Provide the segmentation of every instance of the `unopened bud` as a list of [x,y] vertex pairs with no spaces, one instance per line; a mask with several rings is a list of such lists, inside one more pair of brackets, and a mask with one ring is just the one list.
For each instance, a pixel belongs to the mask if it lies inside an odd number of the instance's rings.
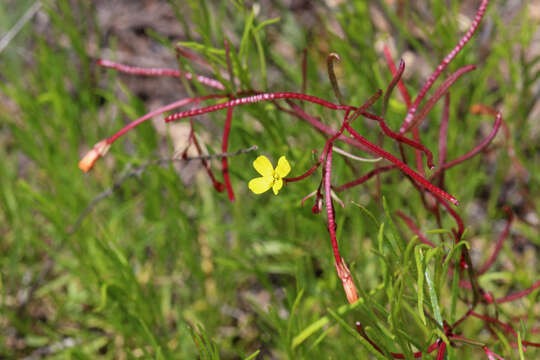
[[87,172],[91,170],[98,159],[106,154],[110,147],[106,140],[102,140],[94,145],[94,147],[79,161],[78,166],[82,171]]
[[351,304],[355,303],[358,299],[358,295],[357,290],[352,278],[350,271],[347,266],[344,259],[341,257],[341,263],[335,263],[336,271],[337,269],[338,276],[341,280],[348,302]]
[[476,114],[486,114],[494,116],[497,114],[497,110],[487,106],[480,104],[473,104],[470,109],[471,113]]
[[213,185],[215,189],[217,192],[221,192],[224,191],[225,187],[223,183],[216,181],[215,181]]

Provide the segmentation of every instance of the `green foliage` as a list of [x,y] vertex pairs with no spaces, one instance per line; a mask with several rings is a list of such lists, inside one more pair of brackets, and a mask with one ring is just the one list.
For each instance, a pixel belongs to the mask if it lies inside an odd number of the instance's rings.
[[[347,306],[341,282],[336,276],[324,214],[312,215],[310,201],[302,208],[298,202],[319,185],[320,173],[301,182],[288,184],[276,198],[270,193],[257,197],[247,191],[247,182],[256,175],[251,165],[257,154],[249,153],[228,159],[237,201],[232,203],[214,190],[202,171],[189,186],[182,183],[174,166],[152,166],[114,187],[115,181],[157,154],[162,142],[150,124],[142,125],[122,139],[88,176],[75,166],[87,148],[149,110],[111,71],[96,69],[85,45],[92,35],[102,44],[91,3],[58,0],[44,2],[51,24],[49,34],[34,33],[29,26],[0,57],[0,156],[3,160],[0,175],[0,325],[0,353],[9,358],[23,357],[57,344],[50,356],[61,358],[155,358],[159,359],[280,358],[388,358],[393,351],[412,359],[414,351],[425,351],[439,337],[448,344],[442,320],[455,321],[468,310],[464,302],[471,294],[458,286],[464,275],[450,265],[459,262],[462,246],[476,253],[475,263],[481,263],[499,234],[492,223],[502,217],[500,200],[514,162],[505,150],[495,149],[497,162],[488,164],[481,155],[446,173],[446,188],[464,204],[458,211],[466,219],[472,205],[485,209],[486,219],[468,221],[464,242],[450,242],[451,217],[444,213],[440,224],[428,213],[411,184],[398,172],[385,173],[380,184],[382,197],[377,198],[375,181],[340,194],[346,206],[336,208],[339,243],[359,290],[360,301]],[[230,90],[300,91],[302,50],[307,49],[307,93],[335,101],[325,70],[326,55],[331,51],[339,53],[338,79],[347,103],[359,104],[390,81],[391,74],[376,44],[386,37],[374,22],[371,2],[346,1],[322,14],[316,27],[307,30],[279,2],[280,18],[271,18],[241,2],[170,1],[187,38],[178,45],[193,50],[210,62],[214,74]],[[486,43],[474,38],[449,70],[474,62],[479,67],[452,86],[448,155],[452,160],[477,145],[481,128],[493,119],[468,113],[471,104],[497,105],[504,113],[517,157],[530,174],[526,187],[531,195],[540,193],[540,154],[530,115],[536,101],[533,89],[537,84],[539,59],[526,57],[535,27],[525,11],[508,25],[496,10],[504,1],[493,1],[487,15],[497,26]],[[300,175],[314,164],[312,150],[323,147],[325,139],[305,123],[284,113],[271,103],[250,105],[235,109],[229,145],[230,152],[255,145],[274,162],[283,154],[292,162],[292,176]],[[428,5],[434,20],[429,22],[406,5],[401,15],[383,1],[377,2],[392,25],[399,55],[410,48],[433,68],[453,47],[463,32],[458,25],[459,1],[433,1]],[[511,343],[534,339],[529,329],[535,325],[537,290],[520,302],[496,307],[504,322],[519,314],[527,314],[516,339],[494,327],[500,346],[487,335],[481,322],[473,319],[460,328],[464,336],[486,343],[499,355],[525,358]],[[481,286],[499,297],[530,286],[538,277],[538,262],[522,263],[538,252],[528,245],[526,254],[515,253],[507,243],[500,256],[514,268],[498,263],[498,271],[480,276]],[[219,153],[225,113],[215,113],[208,122],[195,122],[195,130],[204,136],[209,153]],[[422,142],[435,152],[442,106],[437,105],[421,135]],[[398,209],[410,215],[437,246],[433,249],[421,243],[393,213]],[[335,156],[333,180],[338,185],[357,177],[343,158]],[[388,125],[397,129],[407,110],[395,94],[388,111]],[[447,359],[477,358],[483,354],[479,346],[462,346],[448,351]],[[335,128],[341,119],[330,111],[308,103],[303,108]],[[228,65],[223,41],[232,33],[230,54],[237,85],[223,78]],[[533,244],[540,244],[538,231],[521,222],[515,230]],[[376,143],[379,131],[372,123],[357,121],[358,131]],[[359,321],[380,352],[353,328]],[[79,223],[78,218],[99,195],[104,197]],[[415,74],[406,86],[413,95],[421,82]],[[181,58],[182,69],[199,73],[197,65]],[[209,91],[196,82],[190,91],[205,95]],[[293,47],[292,57],[280,48],[281,41]],[[9,19],[6,6],[0,4],[0,20]],[[32,50],[27,60],[17,52],[18,47]],[[383,147],[396,154],[398,149],[387,140]],[[358,167],[364,174],[374,166],[366,163]],[[425,43],[411,30],[412,26],[426,37]],[[539,353],[528,346],[527,359]],[[22,13],[28,2],[21,2],[16,14]],[[211,161],[218,177],[219,161]],[[539,199],[527,199],[538,208]]]

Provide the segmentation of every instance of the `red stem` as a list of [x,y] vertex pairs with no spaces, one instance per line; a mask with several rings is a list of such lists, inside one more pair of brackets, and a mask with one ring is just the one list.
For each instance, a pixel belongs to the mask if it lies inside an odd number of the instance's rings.
[[227,97],[223,95],[208,95],[199,97],[183,99],[173,103],[167,105],[157,109],[151,112],[146,114],[138,119],[130,123],[113,135],[106,140],[108,144],[111,144],[124,134],[140,124],[145,121],[153,117],[163,113],[185,105],[191,103],[198,102],[209,99],[214,99]]
[[328,223],[328,229],[330,234],[332,245],[334,255],[336,264],[341,264],[341,257],[339,251],[336,235],[336,228],[334,208],[333,206],[331,194],[331,178],[332,156],[332,149],[333,145],[331,144],[328,150],[328,153],[326,157],[325,172],[324,177],[325,199],[325,203],[327,211]]
[[[150,76],[167,76],[179,78],[183,77],[191,81],[194,77],[193,74],[186,72],[181,72],[174,69],[152,68],[143,68],[130,66],[103,59],[98,59],[97,64],[103,67],[114,69],[121,72],[135,75]],[[217,80],[200,75],[194,75],[198,82],[207,86],[221,90],[225,89],[223,85]]]
[[347,124],[345,126],[350,134],[357,140],[368,148],[373,152],[380,156],[381,156],[390,161],[394,164],[401,170],[415,180],[420,185],[425,188],[436,196],[447,200],[451,202],[455,205],[459,205],[458,200],[449,194],[428,182],[425,178],[420,175],[413,170],[404,163],[391,154],[371,143],[367,140],[361,136],[353,129]]
[[[335,130],[323,123],[316,117],[306,113],[302,108],[290,101],[289,104],[292,109],[292,111],[281,107],[277,105],[281,110],[306,121],[309,123],[322,134],[333,135],[337,132]],[[357,141],[351,138],[342,135],[337,138],[338,140],[360,149],[371,153],[371,151]]]
[[493,139],[496,135],[501,125],[502,121],[502,115],[499,111],[497,113],[494,126],[492,130],[488,136],[477,145],[474,149],[467,153],[447,163],[441,164],[437,171],[431,176],[430,180],[432,180],[441,174],[443,171],[461,163],[471,158],[480,152],[490,144]]
[[433,248],[436,246],[424,236],[420,231],[412,219],[399,210],[395,212],[399,217],[403,218],[402,219],[413,233],[418,236],[419,240],[423,243],[428,245]]
[[[445,98],[442,117],[439,132],[438,160],[438,164],[442,167],[446,160],[447,156],[447,140],[449,116],[450,94],[451,93],[447,92]],[[444,170],[441,170],[440,173],[441,174],[438,183],[440,187],[444,187]]]
[[446,343],[443,341],[441,341],[438,347],[438,350],[436,359],[439,360],[443,360],[445,356],[446,350]]
[[[224,190],[224,185],[216,179],[210,167],[210,166],[209,162],[205,159],[201,159],[201,161],[206,170],[207,173],[211,180],[214,187],[216,191],[221,192]],[[198,155],[202,155],[202,151],[194,133],[193,123],[191,120],[191,127],[190,136],[191,140],[195,146],[198,153]]]
[[335,110],[354,110],[354,107],[345,105],[338,105],[316,97],[301,93],[287,92],[277,92],[275,93],[266,93],[230,100],[226,102],[205,107],[190,110],[169,115],[165,120],[165,122],[171,122],[182,118],[194,116],[217,111],[227,108],[263,101],[269,101],[281,99],[297,99],[314,103]]
[[495,318],[479,314],[473,311],[469,313],[472,316],[483,320],[489,323],[493,323],[498,325],[500,326],[506,331],[512,334],[513,336],[517,338],[517,334],[516,332],[510,325],[503,322]]
[[504,209],[507,213],[508,217],[505,228],[498,238],[493,252],[490,257],[484,264],[476,274],[480,275],[484,274],[492,265],[495,261],[499,254],[502,248],[504,242],[508,236],[510,231],[511,224],[513,219],[513,214],[511,210],[508,206],[505,206]]
[[378,121],[381,128],[386,135],[400,142],[404,143],[421,151],[426,154],[428,167],[431,169],[434,168],[432,152],[426,147],[420,143],[410,139],[398,133],[392,131],[386,124],[383,118],[371,113],[366,112],[362,112],[362,115],[368,118]]
[[458,43],[447,56],[446,56],[423,86],[411,107],[410,105],[409,111],[404,121],[400,130],[400,133],[404,133],[415,116],[415,113],[420,103],[429,89],[447,66],[469,41],[477,29],[486,10],[489,0],[482,0],[474,19],[467,33],[460,39]]
[[[395,70],[395,66],[392,61],[391,70],[393,77],[386,90],[383,102],[382,117],[386,116],[386,113],[390,97],[396,85],[401,81],[401,77],[403,73],[405,68],[405,63],[401,58],[399,66],[399,69]],[[387,61],[389,60],[387,57]]]
[[466,73],[476,69],[476,65],[468,65],[459,69],[449,76],[436,90],[434,95],[430,98],[428,100],[424,106],[414,117],[409,123],[406,127],[404,131],[400,131],[400,133],[404,133],[413,128],[417,128],[419,125],[426,117],[431,110],[439,100],[460,77]]
[[507,296],[502,298],[498,299],[495,300],[496,303],[504,303],[508,302],[513,301],[526,296],[536,289],[536,288],[540,287],[540,280],[536,282],[530,287],[526,289]]
[[349,124],[353,121],[368,108],[381,96],[382,92],[380,89],[375,94],[370,97],[364,104],[357,109],[355,111],[350,117],[348,111],[345,115],[344,121],[343,121],[342,125],[339,130],[332,135],[330,139],[328,139],[322,152],[319,161],[322,161],[325,155],[328,150],[330,145],[333,145],[334,141],[341,136],[345,129],[345,126]]
[[[356,322],[355,325],[358,333],[376,349],[379,353],[383,354],[383,352],[379,346],[371,340],[365,331],[363,326],[360,322]],[[432,352],[439,347],[439,340],[438,340],[427,348],[427,354]],[[405,355],[401,353],[396,353],[390,352],[391,356],[396,359],[405,359]],[[421,358],[423,355],[422,351],[413,353],[414,358]]]
[[[222,161],[222,171],[224,180],[228,195],[229,200],[234,203],[235,198],[233,189],[230,180],[228,169],[228,158],[223,156]],[[226,121],[225,123],[222,142],[222,152],[225,153],[227,152],[228,146],[229,137],[231,125],[232,114],[234,108],[230,107],[227,111]]]
[[381,167],[372,170],[366,174],[357,179],[352,181],[333,188],[335,192],[340,192],[362,184],[370,179],[374,176],[380,173],[384,172],[389,171],[396,168],[396,166],[394,165],[389,165]]
[[[394,77],[399,74],[399,70],[396,68],[391,56],[389,48],[386,45],[383,50],[387,63]],[[410,96],[406,88],[401,80],[401,73],[398,80],[398,87],[403,98],[406,104],[408,109],[411,107],[411,101]],[[419,173],[424,177],[425,177],[424,169],[422,163],[422,159],[421,154],[419,150],[415,150],[416,167]],[[413,127],[413,138],[417,143],[421,143],[418,129]],[[402,59],[400,62],[400,70],[402,62],[404,70],[405,65]]]
[[317,163],[313,165],[310,169],[303,174],[297,177],[289,178],[283,178],[283,181],[286,182],[294,182],[302,180],[306,178],[310,175],[317,170],[321,163],[322,162],[317,162]]
[[[396,68],[391,56],[390,49],[385,45],[383,49],[383,52],[385,56],[388,65],[394,77],[399,72]],[[411,99],[409,94],[406,88],[401,79],[399,79],[397,84],[398,88],[399,89],[403,99],[408,108],[410,108],[411,104]],[[400,64],[401,66],[401,61]]]

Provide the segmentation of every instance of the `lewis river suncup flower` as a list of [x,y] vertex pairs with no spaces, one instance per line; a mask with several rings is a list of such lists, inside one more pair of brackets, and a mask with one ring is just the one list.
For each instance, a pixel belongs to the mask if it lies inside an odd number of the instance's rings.
[[281,156],[275,169],[273,167],[269,159],[265,156],[260,155],[253,163],[255,169],[262,177],[255,178],[250,181],[248,185],[249,189],[256,194],[261,194],[271,188],[276,196],[283,185],[283,178],[292,170],[289,163],[285,156]]

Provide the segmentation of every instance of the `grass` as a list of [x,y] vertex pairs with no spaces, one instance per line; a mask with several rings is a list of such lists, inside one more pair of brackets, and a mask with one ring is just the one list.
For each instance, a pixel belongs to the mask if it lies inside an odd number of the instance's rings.
[[[74,226],[89,204],[128,172],[165,152],[173,154],[172,140],[161,138],[150,124],[143,124],[116,143],[91,173],[85,175],[75,166],[86,149],[149,110],[114,71],[100,70],[86,50],[90,38],[102,45],[105,40],[95,22],[95,9],[86,3],[57,0],[44,3],[51,24],[46,33],[35,33],[29,25],[0,56],[0,156],[3,160],[0,175],[0,305],[0,353],[7,358],[38,356],[57,358],[342,358],[391,357],[390,352],[399,352],[411,359],[413,351],[426,350],[437,338],[446,341],[443,320],[454,322],[466,312],[470,291],[458,289],[457,277],[447,276],[452,262],[459,262],[458,246],[469,246],[475,264],[483,264],[504,224],[503,205],[510,205],[518,218],[495,266],[478,280],[496,299],[531,286],[538,279],[538,228],[527,223],[524,216],[539,206],[538,134],[530,114],[535,104],[536,66],[526,55],[535,27],[524,10],[507,24],[498,15],[505,1],[492,1],[485,19],[494,23],[494,30],[472,40],[450,66],[450,72],[471,62],[479,67],[452,86],[448,140],[449,160],[469,150],[492,128],[492,117],[469,114],[469,108],[477,102],[501,109],[508,124],[516,155],[529,176],[523,180],[516,175],[516,160],[510,157],[499,134],[491,151],[446,172],[446,189],[462,202],[457,210],[467,223],[463,244],[440,240],[455,224],[445,212],[440,227],[402,173],[390,172],[382,178],[379,198],[375,180],[340,195],[347,207],[336,207],[337,237],[358,289],[360,301],[347,306],[340,279],[335,274],[325,214],[313,215],[310,202],[300,208],[299,201],[318,186],[321,172],[301,182],[288,184],[277,197],[267,194],[256,197],[247,190],[247,182],[257,175],[250,164],[259,153],[274,160],[285,154],[293,166],[291,176],[298,176],[314,164],[312,149],[322,149],[324,138],[300,121],[279,111],[273,103],[250,105],[234,110],[229,147],[230,152],[256,145],[259,150],[229,158],[229,167],[237,201],[230,203],[225,193],[216,193],[204,172],[197,172],[191,185],[182,183],[173,165],[151,166],[124,181]],[[395,61],[406,49],[418,57],[407,68],[432,70],[464,33],[459,24],[460,2],[427,1],[431,20],[406,5],[402,16],[383,1],[381,10],[392,25],[392,36],[374,25],[372,10],[363,2],[347,2],[330,9],[318,3],[320,23],[309,30],[282,4],[279,21],[251,11],[240,2],[201,4],[197,1],[173,2],[179,22],[188,31],[184,44],[209,60],[214,69],[227,67],[223,34],[235,34],[231,41],[232,67],[241,87],[282,91],[300,91],[302,50],[307,49],[307,93],[336,101],[323,64],[330,50],[339,53],[338,80],[348,104],[361,104],[379,88],[384,89],[392,77],[377,44],[395,42]],[[476,309],[512,324],[522,342],[537,340],[536,290],[520,301]],[[504,357],[519,358],[520,353],[511,343],[519,341],[503,328],[491,325],[472,317],[458,331]],[[209,115],[194,126],[210,153],[219,153],[225,112]],[[435,152],[438,147],[438,122],[443,107],[437,104],[421,134],[422,143]],[[438,247],[432,249],[422,245],[395,214],[396,209],[408,214]],[[400,97],[394,94],[386,117],[390,127],[397,130],[407,110]],[[448,346],[447,359],[484,357],[479,345]],[[342,157],[334,155],[333,182],[340,184],[356,177]],[[341,119],[332,112],[311,104],[305,110],[337,128]],[[11,23],[30,3],[17,2],[16,11],[0,4],[0,24]],[[379,131],[372,123],[357,121],[357,130],[376,143]],[[422,83],[417,72],[405,81],[411,94],[416,94]],[[380,354],[353,325],[359,320],[370,339],[382,349]],[[173,45],[158,33],[148,33],[174,54]],[[184,83],[194,95],[209,93],[203,86]],[[198,66],[184,59],[181,64],[189,71],[202,72]],[[533,359],[539,350],[529,345],[524,355]],[[363,163],[355,169],[361,175],[374,167]],[[216,175],[221,179],[219,160],[211,160]],[[384,147],[397,155],[396,146],[385,140]],[[526,314],[521,323],[512,316]],[[413,23],[424,36],[412,32]],[[512,199],[522,192],[521,203]]]

